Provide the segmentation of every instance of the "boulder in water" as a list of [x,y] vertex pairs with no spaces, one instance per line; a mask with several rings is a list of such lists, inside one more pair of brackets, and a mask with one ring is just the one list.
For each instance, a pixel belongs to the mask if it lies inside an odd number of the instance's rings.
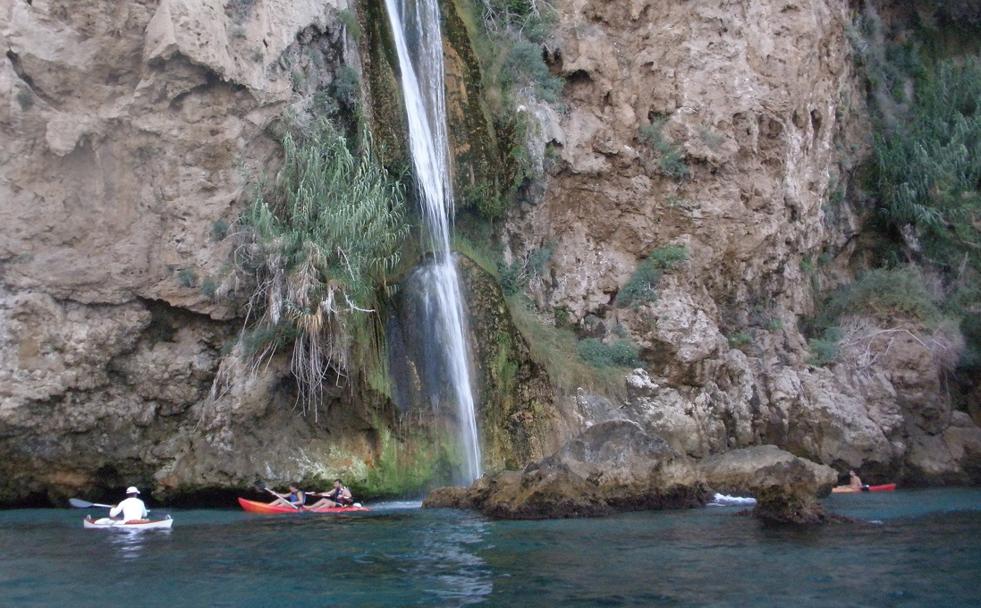
[[483,477],[468,488],[445,488],[434,491],[424,502],[425,507],[473,508],[495,518],[510,519],[532,519],[599,516],[619,511],[700,506],[712,497],[690,462],[657,437],[649,435],[635,423],[623,419],[596,424],[568,443],[552,456],[527,466],[521,471],[508,471]]
[[[827,495],[837,480],[837,472],[830,467],[794,455],[773,445],[764,445],[734,450],[711,456],[700,461],[698,466],[704,476],[706,483],[716,491],[728,494],[757,494],[761,489],[771,486],[793,485],[813,496]],[[783,466],[798,462],[803,468],[801,473],[790,478],[791,471],[797,471],[795,467]]]

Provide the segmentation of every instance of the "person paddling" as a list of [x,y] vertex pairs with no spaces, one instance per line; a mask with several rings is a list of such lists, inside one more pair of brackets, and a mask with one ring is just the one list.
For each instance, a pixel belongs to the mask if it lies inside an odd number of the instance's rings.
[[271,494],[275,495],[278,499],[268,504],[273,505],[280,504],[297,509],[301,509],[306,501],[306,494],[294,484],[289,484],[289,493],[288,497],[267,489]]
[[341,479],[335,479],[333,483],[333,488],[330,492],[315,493],[311,493],[311,495],[324,497],[317,502],[307,508],[312,510],[325,507],[351,506],[354,502],[352,495],[349,489],[343,485]]
[[849,482],[848,487],[856,491],[862,491],[865,487],[859,477],[854,470],[849,470]]
[[122,501],[111,509],[109,513],[110,518],[116,519],[122,513],[121,520],[125,522],[145,520],[148,518],[148,513],[143,501],[138,497],[140,493],[136,487],[131,486],[126,489],[127,498]]

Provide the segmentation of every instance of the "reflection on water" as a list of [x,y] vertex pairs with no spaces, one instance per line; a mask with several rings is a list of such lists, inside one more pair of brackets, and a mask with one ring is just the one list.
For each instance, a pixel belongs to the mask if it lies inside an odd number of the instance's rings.
[[142,608],[197,606],[238,608],[351,606],[381,608],[428,606],[703,606],[724,607],[981,606],[977,573],[981,566],[981,489],[896,493],[891,496],[832,498],[828,504],[839,513],[882,524],[837,525],[803,531],[760,526],[755,520],[718,509],[628,514],[593,520],[498,522],[460,511],[417,509],[405,504],[374,505],[371,513],[336,516],[260,516],[233,510],[176,511],[173,531],[82,530],[80,514],[55,510],[0,511],[0,605],[21,608],[105,608],[130,599]]
[[441,606],[462,606],[482,602],[493,590],[492,574],[486,563],[476,552],[483,544],[489,526],[488,522],[474,518],[455,524],[430,525],[418,533],[419,552],[407,570],[412,576],[425,577],[427,590],[438,598]]
[[134,559],[140,557],[144,546],[148,541],[148,539],[161,536],[168,536],[172,533],[172,529],[141,530],[123,529],[113,529],[109,530],[91,531],[94,532],[100,532],[107,535],[109,539],[109,543],[113,548],[118,556],[124,559]]

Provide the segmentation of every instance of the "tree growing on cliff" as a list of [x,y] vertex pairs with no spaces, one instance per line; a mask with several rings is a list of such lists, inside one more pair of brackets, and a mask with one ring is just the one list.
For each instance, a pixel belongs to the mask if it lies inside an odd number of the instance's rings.
[[403,188],[372,154],[367,134],[363,136],[357,158],[348,148],[347,141],[326,121],[320,121],[308,133],[283,137],[284,162],[274,182],[258,184],[254,200],[240,219],[245,239],[237,254],[237,268],[254,276],[256,287],[250,299],[238,353],[251,362],[253,371],[282,347],[292,344],[291,370],[299,386],[299,397],[304,413],[311,410],[316,417],[324,380],[332,371],[337,383],[349,375],[356,337],[364,334],[368,316],[376,309],[378,294],[400,259],[400,247],[409,230],[405,216]]

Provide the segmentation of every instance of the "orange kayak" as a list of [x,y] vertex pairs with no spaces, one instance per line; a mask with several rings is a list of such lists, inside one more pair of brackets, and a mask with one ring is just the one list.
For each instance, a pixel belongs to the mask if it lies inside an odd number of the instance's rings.
[[853,488],[849,486],[838,486],[832,489],[832,493],[848,493],[871,492],[878,492],[893,491],[897,488],[895,483],[888,483],[890,484],[872,485],[868,485],[864,486],[860,489]]
[[337,507],[323,507],[314,509],[310,508],[295,509],[290,507],[279,504],[274,505],[256,501],[249,500],[239,497],[237,500],[242,508],[248,512],[266,514],[282,514],[312,512],[315,513],[342,513],[370,511],[369,508],[361,506]]

